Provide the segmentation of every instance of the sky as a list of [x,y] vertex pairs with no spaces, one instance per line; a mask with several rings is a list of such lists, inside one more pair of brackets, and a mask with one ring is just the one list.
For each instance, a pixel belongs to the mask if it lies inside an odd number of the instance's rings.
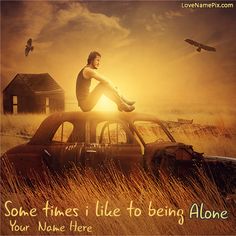
[[[65,91],[67,101],[76,104],[75,87],[77,74],[86,63],[89,52],[96,50],[103,55],[99,72],[110,79],[129,99],[136,100],[136,109],[148,111],[153,111],[158,104],[170,104],[174,107],[180,104],[210,104],[216,107],[229,107],[233,109],[236,104],[236,29],[236,2],[233,9],[193,9],[181,8],[182,1],[102,1],[1,1],[1,89],[2,91],[17,73],[49,73]],[[189,38],[216,48],[216,52],[197,52],[196,48],[183,41]],[[25,58],[24,51],[26,42],[29,38],[33,39],[34,51]],[[113,106],[112,102],[102,98],[102,104]],[[94,80],[93,87],[97,84]]]

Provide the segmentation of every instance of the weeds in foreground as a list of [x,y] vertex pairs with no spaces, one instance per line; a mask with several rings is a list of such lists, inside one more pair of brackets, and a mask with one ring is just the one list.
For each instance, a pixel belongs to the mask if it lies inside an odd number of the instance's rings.
[[[236,230],[236,223],[234,219],[235,205],[226,203],[219,194],[216,187],[202,174],[200,178],[200,182],[192,179],[187,184],[173,178],[157,181],[141,170],[126,176],[117,170],[113,168],[101,172],[88,169],[82,171],[76,168],[61,177],[47,173],[46,183],[39,180],[29,186],[17,180],[9,166],[7,174],[7,183],[1,180],[1,234],[5,235],[22,234],[34,235],[39,234],[61,234],[65,235],[80,234],[86,234],[86,231],[82,232],[70,228],[71,221],[86,226],[92,226],[92,234],[135,235],[139,234],[146,235],[174,234],[197,235],[218,234],[225,235],[234,234]],[[230,137],[216,135],[206,132],[199,135],[190,129],[188,133],[178,132],[174,133],[176,140],[192,144],[199,151],[208,154],[213,154],[235,156],[235,133],[231,133]],[[45,116],[31,115],[23,116],[2,116],[1,131],[8,134],[17,135],[32,135],[35,131]],[[228,219],[190,219],[189,214],[191,206],[195,203],[203,205],[205,210],[228,211]],[[38,214],[34,217],[20,216],[8,217],[5,205],[6,201],[11,201],[7,207],[14,212],[21,207],[26,210],[36,208]],[[18,144],[25,143],[26,140],[13,137],[5,137],[1,142],[2,150],[4,151]],[[120,216],[96,216],[96,204],[99,203],[100,214],[102,208],[108,203],[107,210],[112,211],[116,208],[120,208]],[[52,231],[39,231],[38,227],[39,221],[48,225],[65,226],[66,232]],[[78,216],[55,216],[55,207],[63,213],[68,209],[78,209]],[[11,231],[10,220],[21,225],[29,225],[29,229],[25,231]],[[141,214],[137,216],[130,216],[128,209],[132,200],[133,207],[141,209]],[[151,202],[152,209],[162,209],[163,216],[157,214],[149,217],[148,210]],[[48,201],[50,208],[47,218],[43,209]],[[90,212],[86,217],[86,206]],[[171,209],[174,213],[169,216]]]
[[[73,169],[61,177],[47,173],[47,179],[46,184],[39,180],[30,187],[25,184],[21,183],[12,175],[10,169],[8,172],[9,177],[7,183],[0,182],[2,186],[1,191],[1,224],[2,222],[1,234],[13,234],[9,225],[10,220],[15,221],[22,225],[29,225],[29,230],[23,234],[58,234],[62,233],[67,235],[78,234],[74,227],[70,228],[70,224],[77,222],[78,225],[92,226],[92,234],[137,235],[184,234],[200,235],[215,234],[223,234],[227,235],[235,233],[236,227],[232,213],[234,209],[225,203],[217,190],[216,186],[205,176],[201,174],[198,181],[191,179],[186,184],[174,178],[157,180],[142,170],[137,170],[127,176],[114,168],[109,168],[104,171],[99,171],[88,169],[82,171],[77,168]],[[190,220],[190,208],[195,203],[199,206],[203,203],[204,210],[217,211],[228,211],[228,217],[226,220],[220,219],[200,219],[195,217]],[[19,209],[21,207],[27,211],[33,208],[37,208],[37,216],[33,217],[22,216],[8,217],[4,215],[13,208]],[[39,230],[39,222],[48,226],[65,226],[65,232],[56,232]],[[43,209],[47,205],[48,204],[47,218]],[[119,209],[119,213],[115,217],[114,209]],[[56,216],[56,211],[60,211],[63,216]],[[5,205],[7,201],[12,201],[7,204],[8,210],[6,210]],[[131,207],[131,203],[133,208],[131,212],[127,208]],[[105,208],[107,207],[106,214],[111,214],[105,217]],[[64,212],[71,212],[67,217]],[[88,209],[88,215],[86,215],[86,209]],[[87,232],[83,232],[83,234],[91,234]],[[12,213],[16,213],[15,209]]]

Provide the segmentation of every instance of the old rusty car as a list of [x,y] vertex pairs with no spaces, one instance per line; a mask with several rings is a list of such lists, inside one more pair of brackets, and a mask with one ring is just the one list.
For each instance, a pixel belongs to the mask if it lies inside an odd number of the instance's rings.
[[194,172],[197,167],[203,167],[223,188],[232,189],[232,183],[235,183],[235,158],[211,157],[207,157],[193,150],[192,146],[176,142],[174,138],[166,128],[161,121],[152,115],[137,113],[124,113],[120,112],[116,113],[92,112],[83,113],[81,112],[62,112],[52,114],[44,120],[34,135],[28,143],[13,148],[9,150],[3,155],[1,159],[8,159],[13,165],[17,173],[23,176],[30,176],[34,171],[42,175],[45,165],[52,171],[59,171],[74,166],[79,166],[83,168],[90,167],[97,169],[112,160],[123,172],[128,172],[137,167],[141,167],[157,175],[162,171],[164,173],[185,177]]

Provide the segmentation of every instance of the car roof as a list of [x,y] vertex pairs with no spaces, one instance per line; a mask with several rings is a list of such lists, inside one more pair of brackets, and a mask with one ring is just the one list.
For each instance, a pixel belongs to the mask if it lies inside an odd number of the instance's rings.
[[43,143],[49,136],[49,132],[51,132],[53,128],[59,125],[65,121],[74,121],[78,120],[83,121],[102,120],[106,119],[111,120],[120,120],[125,121],[131,123],[135,121],[136,120],[143,120],[161,122],[153,115],[147,114],[134,112],[130,113],[122,112],[103,112],[99,111],[83,112],[77,111],[75,112],[56,112],[50,115],[42,122],[40,126],[37,130],[35,134],[32,138],[29,143],[33,144],[36,143]]
[[79,112],[58,112],[54,113],[46,118],[49,120],[58,120],[58,121],[79,119],[80,120],[84,120],[111,119],[120,119],[128,121],[141,120],[158,120],[156,116],[149,114],[134,112],[126,113],[128,112],[105,112],[99,111],[83,112],[77,111]]

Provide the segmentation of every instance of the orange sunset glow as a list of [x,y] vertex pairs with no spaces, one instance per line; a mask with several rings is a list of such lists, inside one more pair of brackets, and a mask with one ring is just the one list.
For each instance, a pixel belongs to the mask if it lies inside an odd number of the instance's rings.
[[0,225],[0,235],[136,235],[236,235],[235,213],[236,199],[236,27],[236,0],[41,0],[0,0],[1,13],[0,104],[0,191],[1,196]]
[[[236,46],[235,41],[235,27],[236,19],[235,9],[190,9],[182,8],[180,2],[160,2],[156,1],[148,2],[110,2],[30,1],[12,2],[2,1],[2,40],[1,85],[2,91],[17,73],[49,73],[60,85],[66,92],[66,110],[79,110],[75,94],[75,88],[77,73],[85,66],[89,51],[98,50],[102,56],[99,72],[111,80],[128,97],[136,101],[136,110],[151,112],[156,112],[160,106],[170,109],[183,108],[187,106],[208,106],[233,112],[236,102],[235,90],[236,86],[235,78],[236,74],[235,57]],[[203,51],[199,53],[195,47],[185,42],[186,37],[216,48],[216,52]],[[106,98],[102,97],[95,109],[116,110],[116,106]],[[32,38],[35,49],[28,57],[24,57],[24,47],[28,38]]]

